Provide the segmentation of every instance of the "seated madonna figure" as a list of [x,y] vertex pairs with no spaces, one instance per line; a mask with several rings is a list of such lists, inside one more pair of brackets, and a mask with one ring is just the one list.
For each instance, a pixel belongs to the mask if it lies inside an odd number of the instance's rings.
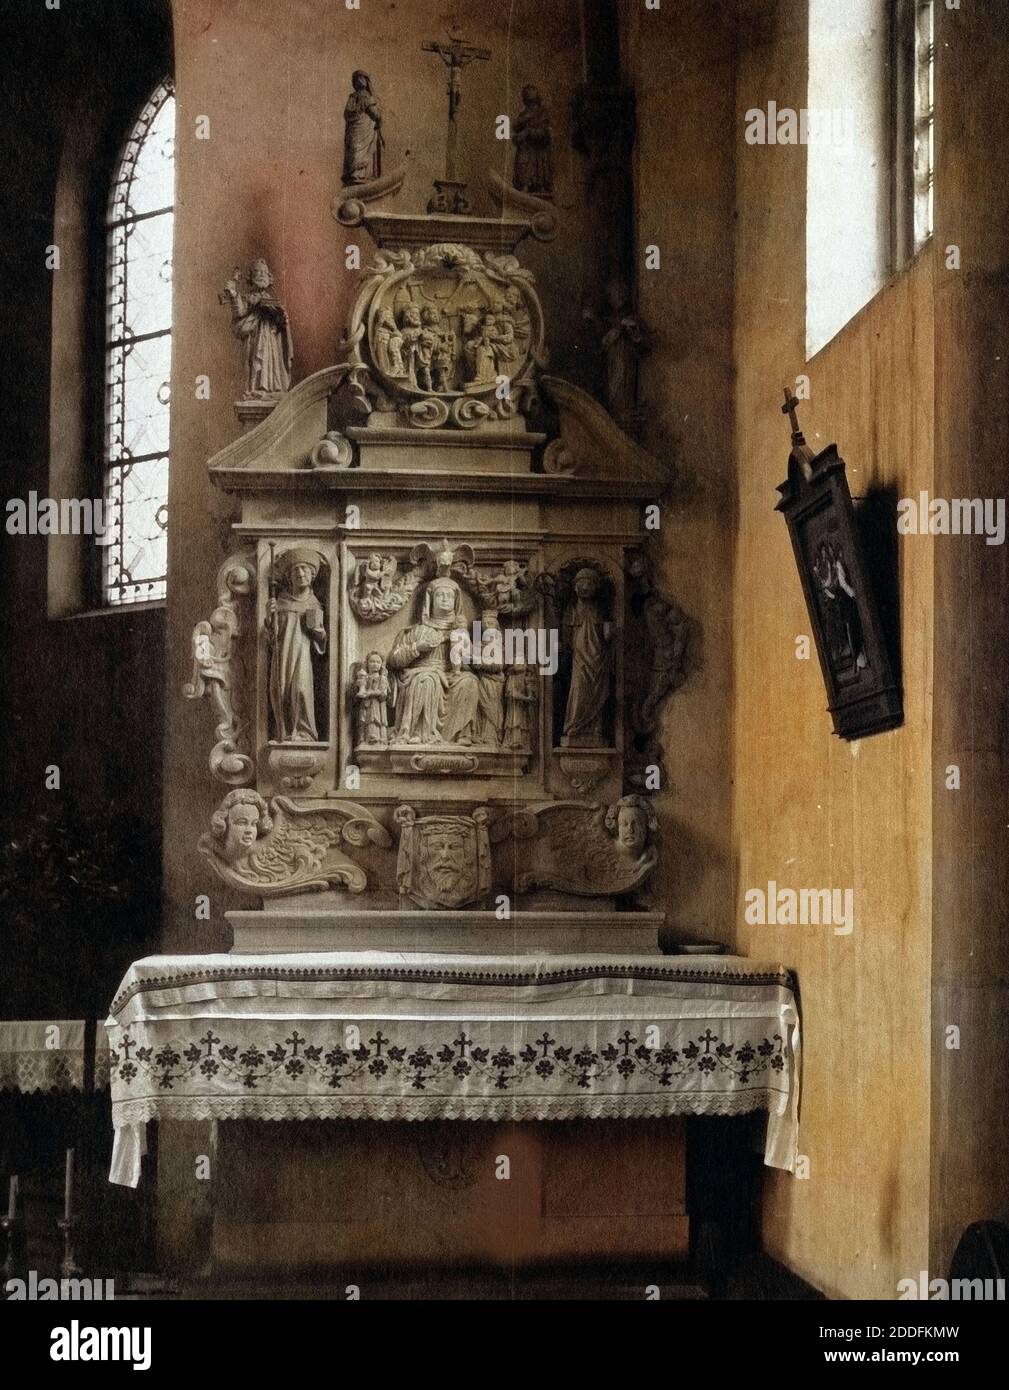
[[397,676],[395,742],[414,744],[447,742],[470,743],[479,700],[479,682],[474,672],[461,668],[452,660],[459,647],[453,635],[467,631],[468,626],[462,604],[462,593],[457,582],[447,576],[438,576],[426,585],[420,622],[403,630],[397,637],[386,664]]

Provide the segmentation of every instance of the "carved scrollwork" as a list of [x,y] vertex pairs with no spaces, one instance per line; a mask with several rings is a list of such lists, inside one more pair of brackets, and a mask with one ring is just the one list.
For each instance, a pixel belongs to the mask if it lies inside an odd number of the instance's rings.
[[535,239],[546,242],[553,240],[558,231],[558,217],[553,205],[545,199],[513,187],[505,181],[496,170],[488,170],[488,186],[491,197],[499,208],[517,211],[526,215]]
[[202,836],[197,847],[228,885],[266,898],[339,886],[357,894],[367,888],[366,872],[340,849],[341,844],[390,848],[393,841],[384,826],[364,806],[333,801],[322,807],[301,805],[284,797],[276,797],[268,806],[263,797],[249,788],[228,793],[211,819],[211,832]]
[[632,794],[609,806],[573,801],[556,801],[505,814],[495,823],[493,839],[498,842],[512,836],[515,842],[516,883],[522,893],[538,887],[594,898],[627,894],[643,882],[657,863],[656,835],[658,822],[648,799]]
[[451,410],[451,417],[454,423],[464,429],[473,429],[483,421],[491,417],[493,413],[490,407],[483,401],[469,397],[460,397],[454,401]]
[[398,192],[405,181],[407,167],[401,166],[385,175],[376,179],[350,185],[334,198],[331,204],[331,211],[335,220],[348,228],[361,225],[367,213],[367,204]]
[[329,431],[314,447],[309,456],[309,466],[314,469],[343,468],[349,467],[353,460],[353,448],[347,437],[338,431]]
[[545,473],[554,476],[574,476],[578,471],[578,459],[576,455],[560,437],[549,442],[543,451],[542,458],[542,465]]
[[449,406],[444,402],[431,396],[422,400],[412,402],[405,407],[407,417],[410,423],[420,428],[427,429],[439,428],[445,424],[449,417]]
[[250,554],[230,556],[219,569],[217,581],[218,604],[209,619],[196,623],[192,635],[193,665],[192,678],[182,686],[184,698],[196,700],[210,695],[219,717],[215,729],[216,740],[209,757],[209,766],[214,776],[228,785],[240,787],[251,780],[255,769],[252,757],[241,749],[243,726],[235,697],[232,669],[236,641],[241,631],[239,600],[254,596],[256,585],[255,561]]

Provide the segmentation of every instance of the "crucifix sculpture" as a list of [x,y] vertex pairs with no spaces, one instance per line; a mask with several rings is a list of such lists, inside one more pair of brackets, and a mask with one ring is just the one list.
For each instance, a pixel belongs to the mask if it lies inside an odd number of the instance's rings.
[[448,68],[448,128],[446,148],[446,170],[444,179],[435,180],[435,192],[428,204],[428,213],[436,212],[462,214],[470,209],[464,194],[465,184],[457,179],[456,162],[458,135],[458,112],[462,96],[460,78],[461,69],[473,60],[490,60],[490,49],[475,47],[464,42],[458,25],[453,25],[448,31],[448,44],[434,40],[421,43],[422,51],[437,53]]

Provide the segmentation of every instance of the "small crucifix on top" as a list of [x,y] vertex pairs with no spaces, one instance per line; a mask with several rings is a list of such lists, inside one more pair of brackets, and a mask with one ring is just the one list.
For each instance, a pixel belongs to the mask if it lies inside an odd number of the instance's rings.
[[458,112],[461,100],[460,74],[462,67],[475,60],[490,60],[491,50],[467,44],[463,41],[459,26],[454,24],[448,31],[449,42],[425,41],[421,46],[423,51],[437,53],[448,68],[448,129],[446,147],[446,171],[444,179],[434,181],[436,192],[428,204],[428,212],[465,213],[469,206],[464,194],[465,184],[457,179],[456,160],[458,137]]
[[793,395],[787,386],[783,388],[785,401],[781,408],[783,414],[787,414],[790,420],[792,432],[792,446],[805,445],[806,441],[799,425],[796,413],[796,409],[799,404],[799,399]]

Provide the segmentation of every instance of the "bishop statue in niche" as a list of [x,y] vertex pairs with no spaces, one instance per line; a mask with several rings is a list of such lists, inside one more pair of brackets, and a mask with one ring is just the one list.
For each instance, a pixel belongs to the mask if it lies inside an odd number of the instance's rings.
[[319,742],[315,705],[315,678],[313,657],[325,654],[327,641],[322,605],[313,588],[321,563],[321,555],[310,549],[295,548],[287,551],[271,566],[270,595],[267,608],[266,633],[269,649],[269,694],[273,739],[278,742]]

